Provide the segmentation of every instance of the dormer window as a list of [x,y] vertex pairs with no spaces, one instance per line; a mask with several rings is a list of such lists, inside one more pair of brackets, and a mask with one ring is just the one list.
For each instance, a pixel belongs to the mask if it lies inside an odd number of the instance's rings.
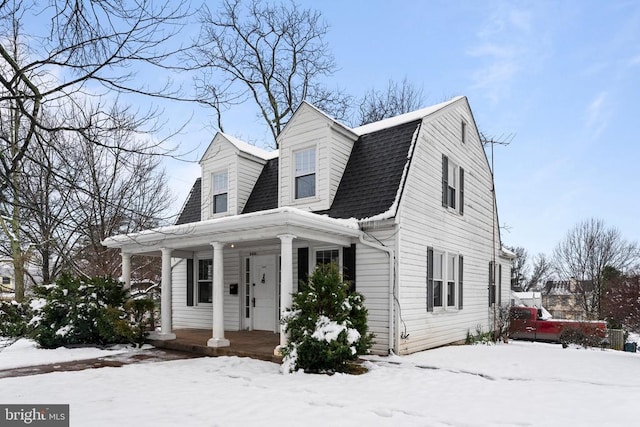
[[213,184],[213,212],[214,214],[227,212],[228,206],[228,174],[227,170],[216,173],[214,173],[212,178]]
[[294,153],[295,165],[295,199],[301,199],[315,196],[316,192],[316,148],[311,148],[298,151]]

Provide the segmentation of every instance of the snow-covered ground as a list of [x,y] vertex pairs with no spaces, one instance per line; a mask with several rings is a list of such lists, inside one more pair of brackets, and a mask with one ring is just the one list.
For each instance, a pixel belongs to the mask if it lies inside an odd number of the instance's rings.
[[41,349],[33,340],[25,339],[19,339],[9,346],[3,349],[4,339],[0,336],[0,370],[22,367],[63,362],[96,358],[115,355],[130,352],[133,348],[130,346],[114,346],[109,349],[101,349],[92,347],[74,348]]
[[[131,365],[72,372],[59,372],[34,376],[0,379],[1,402],[5,404],[18,403],[69,403],[72,426],[262,426],[267,425],[290,426],[449,426],[538,425],[546,427],[560,425],[638,425],[640,413],[636,405],[640,400],[640,353],[563,348],[559,345],[524,342],[512,342],[506,345],[445,347],[404,357],[372,358],[366,363],[370,370],[367,374],[356,376],[338,374],[331,376],[301,374],[281,375],[278,364],[236,357],[206,358]],[[44,351],[31,349],[34,354]]]

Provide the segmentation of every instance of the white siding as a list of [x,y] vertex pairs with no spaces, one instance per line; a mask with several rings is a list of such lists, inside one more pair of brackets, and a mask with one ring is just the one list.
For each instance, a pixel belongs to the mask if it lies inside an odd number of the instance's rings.
[[330,160],[329,201],[329,205],[332,204],[343,175],[355,141],[355,137],[350,137],[337,130],[333,129],[331,132],[331,137],[329,141]]
[[256,182],[264,167],[264,163],[252,160],[243,156],[239,156],[237,161],[238,165],[237,172],[237,193],[236,198],[237,214],[240,214],[243,210]]
[[[212,329],[212,304],[204,303],[197,304],[197,298],[194,306],[186,306],[186,259],[174,259],[172,273],[172,298],[173,328],[193,328]],[[240,288],[242,282],[240,276],[240,257],[237,251],[225,249],[224,254],[224,329],[234,331],[240,329],[240,295],[230,295],[229,289],[231,283],[238,283]],[[198,252],[194,261],[195,276],[197,276],[198,259],[212,259],[213,252]],[[193,278],[197,284],[197,277]]]
[[[399,299],[402,306],[402,317],[407,326],[409,338],[400,342],[400,353],[405,354],[454,342],[464,340],[468,331],[474,332],[479,324],[485,331],[489,329],[490,313],[488,301],[488,267],[492,257],[492,209],[491,176],[486,158],[465,99],[461,100],[424,120],[416,147],[400,207],[399,258],[398,264],[399,284]],[[427,312],[426,301],[426,256],[429,245],[435,249],[464,256],[464,309],[434,308],[434,312]],[[442,206],[442,157],[443,153],[465,170],[464,193],[464,215]],[[467,143],[460,142],[461,119],[467,122]],[[504,300],[508,301],[508,286],[502,285]],[[496,237],[496,257],[500,247]],[[503,281],[508,270],[503,267]]]
[[372,350],[374,354],[388,355],[389,343],[389,258],[385,252],[358,243],[356,250],[356,290],[364,296],[366,306],[368,310],[368,325],[370,332],[375,333],[374,344]]

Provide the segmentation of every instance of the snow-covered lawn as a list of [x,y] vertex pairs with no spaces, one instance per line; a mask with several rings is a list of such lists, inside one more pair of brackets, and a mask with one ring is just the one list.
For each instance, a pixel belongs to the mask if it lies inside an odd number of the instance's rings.
[[509,345],[445,347],[405,357],[373,358],[367,362],[370,372],[360,376],[332,375],[280,374],[278,365],[255,360],[231,357],[207,358],[131,365],[74,372],[59,372],[36,376],[0,379],[1,403],[69,403],[72,426],[342,426],[474,426],[515,425],[566,426],[638,425],[640,394],[640,354],[570,348],[564,349],[559,345],[513,341]]
[[110,349],[101,349],[92,347],[78,348],[71,349],[62,347],[55,349],[41,349],[33,340],[25,339],[20,339],[4,349],[2,345],[5,339],[0,336],[0,370],[22,367],[63,362],[96,358],[115,355],[128,352],[132,350],[132,346],[115,346]]

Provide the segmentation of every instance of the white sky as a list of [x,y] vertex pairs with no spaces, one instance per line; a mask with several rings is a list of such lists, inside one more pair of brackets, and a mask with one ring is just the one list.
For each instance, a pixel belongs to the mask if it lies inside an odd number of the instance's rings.
[[[584,219],[595,217],[603,219],[608,226],[617,226],[628,240],[640,241],[640,228],[636,225],[640,207],[636,164],[640,161],[640,145],[634,140],[636,117],[635,95],[640,92],[640,3],[635,1],[434,1],[390,2],[386,0],[335,2],[318,2],[307,0],[301,4],[318,8],[331,26],[328,41],[340,69],[328,83],[332,87],[337,85],[356,96],[373,87],[384,88],[390,78],[399,81],[405,77],[424,89],[428,106],[459,95],[468,97],[480,130],[495,138],[514,136],[511,146],[495,148],[495,172],[500,224],[507,227],[502,234],[504,244],[526,247],[532,256],[540,252],[549,253],[572,226]],[[195,116],[182,135],[175,139],[182,151],[193,151],[189,158],[197,160],[213,137],[210,118],[202,108],[182,104],[165,107],[172,118]],[[250,106],[241,106],[227,116],[225,127],[227,133],[261,145],[270,138]],[[172,187],[177,193],[176,211],[180,207],[199,171],[197,164],[171,163],[167,164]]]
[[[471,426],[522,425],[550,427],[572,425],[580,426],[635,425],[638,417],[637,403],[640,396],[640,353],[627,353],[611,350],[564,348],[558,344],[512,342],[505,345],[448,346],[403,357],[375,358],[366,364],[371,370],[365,375],[280,375],[278,364],[244,358],[223,357],[136,364],[117,368],[105,368],[0,379],[3,404],[70,404],[71,426],[266,426]],[[10,353],[41,355],[43,359],[52,360],[53,356],[40,354],[57,350],[37,350],[23,344],[19,350],[7,349],[0,353],[0,370],[5,357],[11,359]]]

